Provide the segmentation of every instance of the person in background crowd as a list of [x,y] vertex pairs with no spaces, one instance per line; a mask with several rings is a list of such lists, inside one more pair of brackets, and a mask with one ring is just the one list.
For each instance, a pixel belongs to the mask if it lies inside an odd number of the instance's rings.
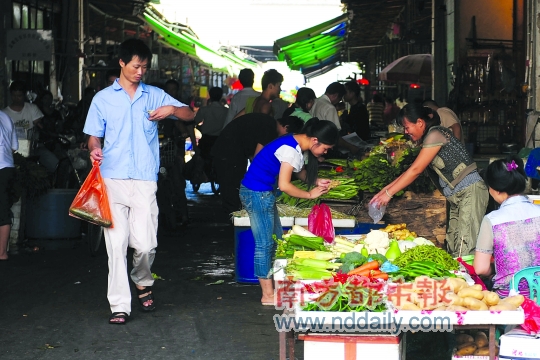
[[306,122],[313,117],[310,113],[310,111],[314,104],[316,97],[315,92],[311,88],[303,87],[298,90],[296,96],[296,101],[284,112],[283,116],[294,116],[299,118]]
[[244,109],[237,114],[236,117],[252,113],[262,113],[274,116],[274,110],[272,106],[272,101],[277,98],[278,98],[281,91],[281,84],[283,81],[283,76],[274,69],[270,69],[265,71],[261,81],[263,91],[260,96],[248,98]]
[[383,113],[383,120],[385,124],[385,125],[389,125],[393,123],[395,120],[400,110],[400,108],[396,105],[395,104],[393,99],[385,96],[384,99],[385,103],[385,107]]
[[111,86],[115,81],[117,79],[120,77],[120,69],[111,69],[107,71],[105,76],[106,80],[106,86]]
[[382,96],[378,94],[374,94],[371,102],[366,105],[369,115],[370,125],[376,127],[384,128],[383,114],[384,112],[384,101]]
[[[330,121],[341,131],[341,127],[340,120],[335,105],[341,102],[346,91],[344,85],[338,82],[333,82],[326,89],[325,94],[315,100],[314,104],[310,111],[311,115],[320,119]],[[338,146],[346,149],[353,154],[357,153],[359,149],[355,146],[345,141],[339,136]]]
[[39,137],[40,141],[49,151],[54,152],[56,147],[56,139],[58,135],[63,129],[63,118],[59,111],[55,109],[53,102],[53,96],[50,91],[46,90],[40,96],[37,100],[36,103],[44,115],[41,121],[42,126]]
[[260,92],[253,90],[254,76],[255,76],[253,70],[247,68],[241,70],[239,74],[238,78],[243,87],[244,88],[234,95],[230,102],[228,113],[224,123],[224,127],[231,122],[233,118],[235,118],[237,114],[245,108],[246,104],[248,98],[261,96]]
[[449,218],[446,236],[447,251],[454,257],[470,254],[474,254],[477,236],[481,220],[485,213],[489,197],[487,189],[477,170],[476,165],[462,143],[452,135],[450,130],[440,125],[440,119],[436,112],[419,104],[407,104],[398,115],[397,122],[402,126],[411,139],[422,147],[420,152],[411,166],[402,174],[373,197],[370,203],[378,207],[387,205],[394,195],[408,186],[428,167],[438,175],[438,179],[442,192],[450,203]]
[[[321,179],[317,177],[318,157],[322,156],[337,143],[338,129],[333,123],[314,118],[308,121],[300,132],[280,137],[267,145],[256,155],[242,180],[239,193],[242,204],[248,213],[255,242],[254,269],[262,290],[261,305],[274,305],[274,294],[270,270],[272,257],[275,250],[275,243],[271,235],[281,236],[283,232],[276,204],[276,188],[295,198],[315,199],[328,192],[329,179]],[[293,173],[300,179],[308,184],[308,191],[300,189],[291,183],[291,178]],[[307,168],[304,168],[304,156],[303,152],[307,152],[309,157]]]
[[294,118],[287,117],[277,120],[267,114],[253,113],[240,116],[234,120],[222,130],[211,151],[214,162],[217,177],[219,180],[222,205],[228,215],[242,209],[239,197],[239,189],[240,183],[245,174],[248,163],[264,146],[279,136],[291,131],[297,130],[299,125]]
[[281,99],[278,94],[278,96],[272,100],[271,104],[275,120],[276,119],[277,120],[283,117],[285,112],[289,107],[291,104],[288,102]]
[[348,113],[344,113],[342,116],[343,121],[351,128],[351,132],[355,132],[361,139],[366,141],[370,139],[369,114],[366,107],[363,103],[362,99],[360,96],[360,87],[356,81],[350,81],[344,84],[346,92],[345,91],[344,99],[350,106]]
[[[154,295],[152,288],[154,281],[151,270],[155,255],[157,243],[158,210],[156,198],[157,176],[159,169],[159,145],[157,121],[173,116],[184,121],[191,121],[195,116],[187,105],[179,102],[160,89],[141,82],[151,62],[152,53],[142,40],[133,38],[125,41],[119,47],[120,78],[112,85],[99,92],[92,101],[83,132],[89,135],[88,146],[91,159],[100,163],[100,170],[105,183],[114,227],[104,228],[105,240],[108,256],[109,273],[107,294],[112,314],[109,319],[109,324],[125,324],[131,312],[131,297],[126,258],[128,246],[134,249],[131,279],[136,287],[139,305],[143,311],[155,310]],[[102,138],[105,144],[102,150]]]
[[27,89],[25,83],[21,81],[15,81],[10,85],[11,104],[3,110],[12,120],[19,139],[31,140],[33,147],[32,154],[38,156],[40,164],[44,166],[49,173],[54,173],[58,164],[58,158],[41,143],[39,137],[40,131],[43,127],[42,120],[44,116],[37,105],[25,102],[25,96]]
[[[473,265],[476,273],[481,276],[487,276],[492,277],[493,289],[502,297],[508,297],[510,282],[514,274],[522,269],[540,264],[540,206],[532,204],[527,197],[522,195],[525,189],[527,181],[522,159],[515,155],[511,155],[507,158],[494,161],[486,168],[485,179],[491,195],[496,202],[500,204],[500,208],[485,215],[480,226]],[[518,285],[519,292],[524,296],[529,297],[529,288],[527,283],[524,281]],[[494,256],[494,273],[492,269],[491,260]]]
[[[186,193],[185,195],[186,182],[183,173],[185,165],[185,141],[188,136],[191,140],[194,151],[198,151],[197,143],[194,130],[194,126],[195,122],[178,121],[174,118],[162,119],[164,135],[177,140],[177,158],[175,164],[179,169],[174,174],[173,179],[178,190],[178,202],[181,219],[179,219],[181,228],[189,225],[189,214]],[[176,100],[179,100],[179,95],[180,85],[175,79],[168,79],[163,87],[166,93]]]
[[422,105],[430,108],[437,112],[440,118],[441,122],[441,126],[443,126],[450,129],[455,137],[459,140],[463,142],[462,137],[462,133],[460,121],[456,114],[450,109],[446,107],[439,107],[437,103],[433,100],[425,100]]
[[199,141],[199,147],[202,158],[205,159],[206,171],[207,175],[210,171],[209,167],[211,163],[209,160],[211,157],[210,152],[214,144],[222,130],[224,122],[228,112],[228,109],[221,105],[220,101],[224,91],[218,87],[212,87],[209,91],[210,98],[208,105],[200,108],[195,117],[195,122],[202,135],[201,139]]
[[15,129],[12,121],[8,115],[4,112],[0,110],[0,201],[0,261],[8,261],[7,245],[9,240],[11,227],[11,209],[13,202],[11,191],[15,177],[15,168],[13,156],[13,152],[18,150],[18,141]]

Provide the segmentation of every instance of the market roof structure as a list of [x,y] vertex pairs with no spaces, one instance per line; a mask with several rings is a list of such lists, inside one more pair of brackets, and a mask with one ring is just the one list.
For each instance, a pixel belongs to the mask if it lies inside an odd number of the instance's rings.
[[301,71],[305,76],[310,77],[322,74],[339,65],[346,43],[349,20],[348,13],[343,15],[286,37],[276,40],[274,44],[274,52],[280,60],[286,61],[290,69]]
[[154,31],[160,36],[159,41],[169,47],[171,47],[182,53],[183,53],[208,65],[215,69],[228,71],[230,73],[237,73],[244,68],[254,68],[258,66],[258,63],[242,58],[232,52],[227,52],[220,50],[214,50],[203,44],[190,27],[177,23],[172,23],[168,21],[151,5],[147,5],[142,13],[142,17],[149,26]]

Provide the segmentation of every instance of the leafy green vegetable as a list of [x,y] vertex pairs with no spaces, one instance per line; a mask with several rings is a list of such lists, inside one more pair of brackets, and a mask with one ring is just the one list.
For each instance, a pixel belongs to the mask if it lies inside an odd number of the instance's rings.
[[378,262],[380,267],[385,261],[386,263],[387,259],[384,255],[380,254],[370,254],[369,257],[370,258],[373,260]]

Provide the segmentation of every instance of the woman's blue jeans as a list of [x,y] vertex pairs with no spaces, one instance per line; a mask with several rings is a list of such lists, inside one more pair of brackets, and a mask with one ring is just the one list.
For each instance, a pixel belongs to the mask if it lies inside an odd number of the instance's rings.
[[271,277],[270,271],[272,267],[272,259],[275,252],[276,243],[273,240],[272,235],[275,234],[281,239],[283,232],[276,204],[275,194],[270,191],[253,191],[241,185],[239,194],[243,207],[248,213],[255,242],[254,267],[255,276],[266,279]]

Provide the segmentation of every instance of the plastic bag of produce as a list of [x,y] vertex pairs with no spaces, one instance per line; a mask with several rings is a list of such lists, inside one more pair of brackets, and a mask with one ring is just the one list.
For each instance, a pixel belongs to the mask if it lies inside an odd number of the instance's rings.
[[383,217],[385,213],[386,207],[387,206],[380,206],[376,203],[372,204],[371,203],[369,204],[368,213],[369,215],[373,220],[376,225]]
[[308,216],[308,230],[314,234],[321,237],[328,243],[333,243],[335,236],[335,230],[333,226],[331,213],[330,209],[327,204],[322,204],[313,206],[312,210]]
[[525,330],[531,334],[540,334],[540,306],[533,301],[527,298],[526,297],[521,306],[524,312],[525,316],[525,322],[520,326]]
[[111,214],[105,185],[101,175],[98,162],[94,162],[93,167],[76,196],[69,209],[69,215],[109,229],[113,227]]

